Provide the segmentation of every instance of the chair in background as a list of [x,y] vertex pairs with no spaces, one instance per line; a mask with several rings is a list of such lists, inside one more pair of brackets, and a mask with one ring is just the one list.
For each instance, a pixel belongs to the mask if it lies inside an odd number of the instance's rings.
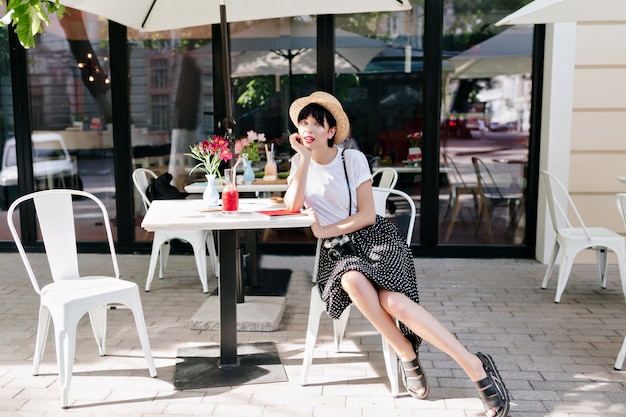
[[[20,197],[11,204],[7,212],[7,219],[9,228],[34,289],[40,296],[39,319],[33,365],[33,375],[37,375],[44,351],[51,318],[54,326],[61,406],[67,408],[74,360],[77,323],[88,312],[101,357],[106,353],[105,345],[108,304],[123,304],[129,307],[133,314],[150,375],[154,378],[157,374],[151,351],[138,287],[135,283],[119,279],[119,271],[108,213],[102,202],[90,193],[66,189],[58,189],[36,192]],[[99,207],[109,246],[115,276],[80,276],[74,219],[73,200],[76,196],[82,199],[77,202],[85,206],[87,199]],[[37,276],[14,223],[14,211],[23,204],[33,202],[50,270],[44,275],[51,275],[53,282],[41,287]]]
[[[315,347],[321,316],[326,309],[325,303],[321,299],[318,287],[314,285],[311,290],[310,305],[304,356],[302,367],[301,384],[306,385]],[[377,214],[385,215],[385,203],[389,196],[393,195],[399,197],[408,204],[409,209],[406,236],[407,244],[411,243],[416,213],[416,207],[412,198],[402,191],[388,188],[373,187],[375,205]],[[385,363],[392,394],[395,398],[399,393],[399,359],[394,351],[385,339],[381,337]],[[350,309],[348,307],[338,320],[333,320],[335,350],[339,351],[347,323]],[[320,240],[318,240],[318,246],[315,258],[313,277],[314,282],[316,282],[320,251]]]
[[444,161],[444,165],[449,168],[450,195],[444,219],[451,213],[449,222],[443,242],[448,242],[461,208],[460,197],[464,195],[471,195],[473,199],[475,212],[478,217],[479,210],[479,199],[480,191],[477,183],[467,183],[464,178],[453,159],[447,153],[443,153],[442,156]]
[[476,234],[478,234],[481,224],[484,222],[489,242],[493,242],[493,234],[491,225],[494,209],[497,207],[504,207],[508,209],[509,223],[507,230],[509,232],[514,232],[519,222],[520,217],[518,214],[523,205],[524,198],[521,189],[517,189],[509,190],[499,185],[485,163],[480,159],[476,157],[472,157],[472,161],[477,178],[478,189],[480,197],[479,202],[479,214]]
[[[555,303],[559,303],[569,277],[576,255],[582,250],[591,249],[596,251],[602,289],[606,287],[607,251],[612,250],[618,258],[618,266],[624,294],[626,298],[626,276],[624,272],[624,262],[626,262],[626,245],[623,237],[608,229],[601,227],[587,227],[584,223],[566,188],[553,174],[543,170],[542,175],[553,228],[556,234],[556,239],[548,266],[541,287],[545,289],[554,267],[558,254],[562,250],[562,257],[560,265],[555,299]],[[574,226],[568,217],[568,210],[574,217],[578,226]]]
[[382,188],[394,188],[398,180],[398,174],[396,170],[389,167],[379,168],[374,169],[372,176],[373,180],[373,184],[377,187]]
[[[171,240],[177,239],[190,244],[193,250],[197,268],[204,293],[208,293],[207,269],[206,256],[206,247],[208,246],[213,268],[217,277],[219,274],[219,264],[213,235],[211,231],[195,230],[182,230],[180,231],[158,231],[154,233],[149,269],[146,282],[145,291],[150,291],[158,259],[159,261],[159,280],[164,277],[170,251],[171,247]],[[146,190],[150,181],[158,176],[151,170],[144,168],[138,168],[133,171],[132,177],[134,184],[141,197],[146,212],[150,205],[150,201],[146,195]]]
[[[395,188],[399,176],[397,171],[394,169],[389,167],[380,168],[374,169],[372,176],[373,184],[374,187],[383,188]],[[391,215],[392,214],[395,213],[396,208],[395,204],[392,200],[388,200],[386,194],[382,193],[375,193],[374,198],[382,199],[382,202]]]

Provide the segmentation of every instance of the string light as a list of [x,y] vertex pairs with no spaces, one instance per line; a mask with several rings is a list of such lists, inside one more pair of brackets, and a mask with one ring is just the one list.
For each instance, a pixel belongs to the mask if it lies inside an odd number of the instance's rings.
[[[101,72],[100,68],[96,65],[94,65],[93,54],[88,52],[87,57],[87,63],[80,62],[77,64],[79,69],[86,69],[89,71],[88,76],[88,82],[95,82],[95,74],[99,74]],[[104,81],[105,84],[110,84],[110,79],[105,74]]]

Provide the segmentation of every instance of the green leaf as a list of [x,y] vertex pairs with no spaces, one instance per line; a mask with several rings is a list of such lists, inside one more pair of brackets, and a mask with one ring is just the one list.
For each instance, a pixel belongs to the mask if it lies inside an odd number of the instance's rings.
[[[11,20],[8,24],[12,24],[20,42],[25,48],[35,47],[35,35],[43,31],[44,27],[42,21],[49,25],[49,13],[55,13],[61,19],[67,12],[65,7],[59,3],[59,0],[9,0],[7,4],[6,13],[10,14]],[[6,22],[0,22],[0,26],[4,26]]]

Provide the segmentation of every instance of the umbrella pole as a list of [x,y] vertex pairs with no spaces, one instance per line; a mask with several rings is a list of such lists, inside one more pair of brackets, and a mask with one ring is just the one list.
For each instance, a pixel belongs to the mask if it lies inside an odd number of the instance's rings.
[[226,116],[223,122],[225,133],[225,139],[232,141],[234,138],[234,130],[236,123],[233,117],[233,113],[231,93],[230,72],[230,55],[228,37],[228,25],[226,17],[226,11],[225,0],[220,0],[220,17],[221,37],[222,47],[223,77],[226,107]]

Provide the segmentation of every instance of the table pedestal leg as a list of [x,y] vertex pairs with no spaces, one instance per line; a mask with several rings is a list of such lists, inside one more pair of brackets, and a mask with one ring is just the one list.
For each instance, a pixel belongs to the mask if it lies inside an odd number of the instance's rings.
[[235,231],[227,230],[220,230],[218,233],[220,252],[220,273],[219,286],[220,308],[220,367],[232,367],[238,365],[237,351],[237,312],[236,308],[237,298],[237,282],[241,277],[237,276],[238,269],[235,265],[239,264],[238,236]]
[[189,347],[177,349],[177,361],[174,374],[174,388],[181,390],[220,386],[230,386],[243,384],[281,382],[287,381],[287,376],[280,360],[277,348],[274,342],[259,342],[240,345],[238,353],[237,331],[237,283],[241,278],[241,271],[236,267],[240,262],[240,254],[237,230],[219,230],[218,235],[220,254],[220,271],[219,286],[220,308],[220,345]]

